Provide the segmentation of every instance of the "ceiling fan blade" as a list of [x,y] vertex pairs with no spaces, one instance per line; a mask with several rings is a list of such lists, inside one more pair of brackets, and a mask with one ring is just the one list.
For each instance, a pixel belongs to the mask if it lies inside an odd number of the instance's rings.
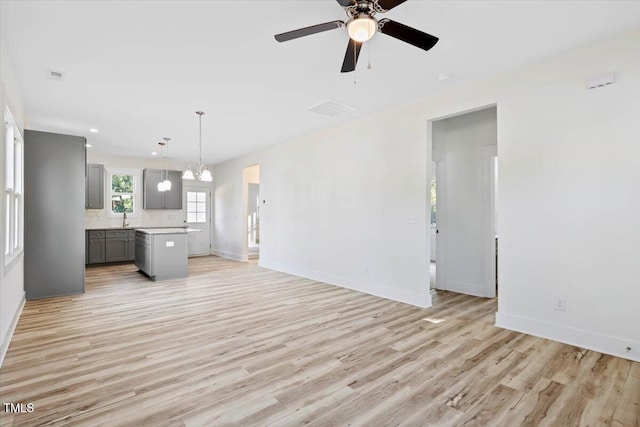
[[302,37],[338,28],[342,27],[346,24],[344,22],[338,20],[315,25],[279,34],[275,35],[275,39],[279,42],[283,42]]
[[357,62],[360,52],[362,46],[362,42],[357,42],[351,39],[349,39],[347,50],[345,55],[341,71],[342,73],[354,71],[356,67]]
[[385,34],[405,42],[413,45],[426,51],[430,50],[434,45],[438,42],[439,38],[434,36],[397,22],[389,19],[383,19],[379,21],[379,31]]
[[378,0],[378,5],[386,12],[403,3],[408,0]]
[[[357,2],[354,0],[335,0],[343,7],[347,7],[355,4]],[[403,0],[405,1],[407,0]]]

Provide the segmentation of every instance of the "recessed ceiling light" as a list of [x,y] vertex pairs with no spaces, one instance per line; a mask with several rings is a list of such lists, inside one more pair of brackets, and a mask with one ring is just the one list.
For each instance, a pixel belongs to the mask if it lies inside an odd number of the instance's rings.
[[150,153],[152,154],[150,155],[154,156],[158,155],[158,153],[154,151]]
[[92,133],[98,133],[98,130],[94,128],[92,128],[88,130]]
[[90,148],[92,147],[92,145],[88,143],[85,143],[85,147]]
[[443,74],[439,74],[437,77],[438,80],[442,81],[451,79],[451,75],[447,73],[441,73]]

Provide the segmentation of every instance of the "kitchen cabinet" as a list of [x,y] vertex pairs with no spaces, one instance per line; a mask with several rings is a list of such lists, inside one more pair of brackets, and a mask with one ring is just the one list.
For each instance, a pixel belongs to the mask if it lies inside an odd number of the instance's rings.
[[152,280],[161,280],[187,277],[188,271],[187,248],[187,231],[183,228],[167,228],[165,229],[151,229],[137,230],[135,234],[136,252],[135,265]]
[[[86,236],[83,230],[85,219],[85,189],[83,183],[86,173],[86,138],[82,137],[29,130],[24,130],[24,144],[20,144],[24,157],[23,169],[24,177],[24,186],[21,195],[24,205],[24,240],[23,244],[24,286],[26,300],[31,301],[36,299],[85,293],[84,265],[86,260]],[[5,236],[3,227],[1,234],[3,241]],[[5,174],[4,159],[2,173]]]
[[[168,172],[160,169],[144,169],[143,174],[143,209],[147,210],[158,209],[169,209],[182,210],[182,172],[170,170]],[[172,183],[171,190],[163,192],[158,191],[157,185],[166,178]]]
[[86,230],[86,251],[85,264],[91,264],[106,263],[106,234],[104,230]]
[[107,230],[87,230],[87,237],[86,264],[95,264],[131,261],[135,260],[135,230],[129,229],[109,229]]
[[85,209],[104,209],[104,165],[100,164],[87,164],[87,168],[85,180]]
[[128,247],[127,234],[128,230],[107,230],[106,234],[106,262],[120,262],[128,260]]

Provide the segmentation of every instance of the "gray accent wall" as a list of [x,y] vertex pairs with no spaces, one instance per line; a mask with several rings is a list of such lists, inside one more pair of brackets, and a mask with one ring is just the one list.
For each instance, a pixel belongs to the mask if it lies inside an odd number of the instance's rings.
[[27,300],[82,293],[84,292],[85,236],[84,228],[86,139],[82,137],[27,130],[25,130],[24,160],[25,182],[25,235],[24,260],[25,276],[24,283]]

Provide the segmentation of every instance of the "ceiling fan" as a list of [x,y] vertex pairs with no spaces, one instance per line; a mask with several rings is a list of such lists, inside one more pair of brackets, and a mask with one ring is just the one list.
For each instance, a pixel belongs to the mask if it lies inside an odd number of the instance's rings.
[[378,20],[374,17],[378,13],[384,13],[403,3],[408,0],[336,0],[338,4],[342,6],[349,18],[346,22],[338,20],[315,25],[275,35],[275,39],[279,42],[283,42],[302,37],[346,26],[349,36],[349,42],[342,66],[341,72],[350,72],[355,70],[362,44],[370,39],[375,33],[379,32],[413,45],[426,51],[430,50],[438,41],[438,37],[423,32],[392,20],[386,18]]

